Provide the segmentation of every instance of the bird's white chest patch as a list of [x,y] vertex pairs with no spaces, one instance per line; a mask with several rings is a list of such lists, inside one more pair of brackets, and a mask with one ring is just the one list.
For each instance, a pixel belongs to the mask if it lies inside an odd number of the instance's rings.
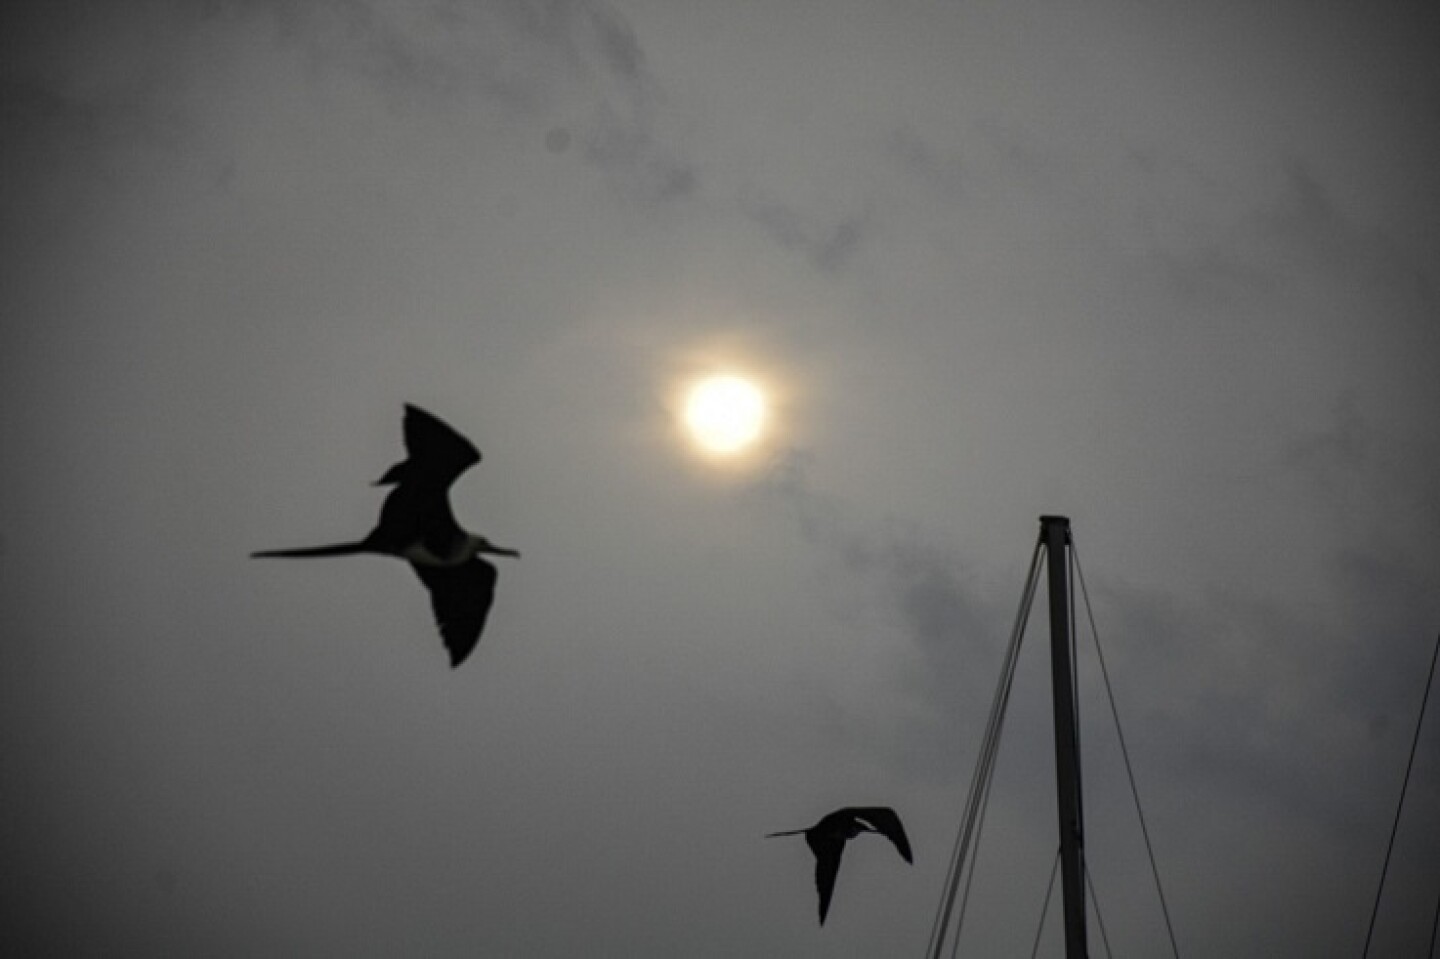
[[463,541],[458,544],[456,548],[447,554],[436,554],[422,543],[413,544],[404,548],[400,553],[404,558],[417,565],[431,567],[452,567],[461,565],[471,557],[471,552],[466,548],[468,544]]

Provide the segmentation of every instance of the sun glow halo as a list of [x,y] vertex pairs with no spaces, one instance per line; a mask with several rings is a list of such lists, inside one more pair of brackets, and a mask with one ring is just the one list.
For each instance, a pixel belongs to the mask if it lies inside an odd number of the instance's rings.
[[760,438],[766,416],[765,396],[755,384],[740,377],[726,374],[708,377],[695,384],[688,393],[684,408],[684,422],[695,442],[705,451],[719,455],[737,454]]

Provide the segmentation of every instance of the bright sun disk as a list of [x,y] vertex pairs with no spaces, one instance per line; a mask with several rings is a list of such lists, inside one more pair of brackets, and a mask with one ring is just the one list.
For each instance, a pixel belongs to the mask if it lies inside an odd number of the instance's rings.
[[685,402],[684,421],[695,441],[705,450],[719,454],[732,454],[741,451],[759,438],[765,419],[765,399],[759,388],[745,379],[732,375],[718,375],[701,380],[690,391]]

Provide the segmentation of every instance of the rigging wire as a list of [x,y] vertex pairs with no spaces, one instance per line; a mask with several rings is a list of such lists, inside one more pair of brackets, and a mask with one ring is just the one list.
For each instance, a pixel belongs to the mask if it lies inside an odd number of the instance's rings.
[[1032,948],[1030,959],[1035,959],[1040,945],[1050,902],[1061,858],[1061,854],[1058,848],[1053,862],[1049,880]]
[[1144,816],[1108,673],[1095,622],[1093,608],[1089,598],[1078,552],[1072,541],[1071,551],[1082,594],[1102,676],[1104,683],[1130,788],[1158,895],[1173,955],[1179,959],[1179,952],[1148,829]]
[[[1036,547],[1010,639],[975,768],[960,829],[956,836],[945,879],[945,890],[933,921],[927,951],[928,959],[940,959],[947,938],[957,895],[963,887],[950,955],[956,956],[978,857],[979,834],[983,827],[1005,713],[1013,682],[1016,662],[1038,583],[1039,564],[1046,545],[1043,537]],[[1076,580],[1079,584],[1126,771],[1173,955],[1180,958],[1170,915],[1118,713],[1079,556],[1071,538],[1068,567],[1071,658],[1076,663]],[[1107,957],[1112,953],[1090,870],[1081,862]],[[1032,959],[1038,950],[1060,860],[1057,852],[1032,951]],[[1078,671],[1072,670],[1070,679],[1077,713],[1075,720],[1078,728]],[[971,856],[972,841],[977,852]]]
[[1112,957],[1111,951],[1103,918],[1091,875],[1087,865],[1084,870],[1085,878],[1094,910],[1103,946],[1107,957]]
[[[1408,786],[1435,672],[1436,660],[1440,655],[1440,634],[1437,634],[1436,645],[1433,653],[1419,715],[1416,725],[1396,810],[1380,876],[1379,882],[1366,936],[1362,958],[1368,956],[1386,878]],[[1431,954],[1434,950],[1434,933],[1432,928]],[[1437,905],[1437,916],[1440,916],[1440,905]]]
[[1435,949],[1437,932],[1440,932],[1440,896],[1437,896],[1436,907],[1432,921],[1432,928],[1429,948],[1427,954],[1431,959],[1435,958]]
[[[1037,544],[1006,655],[979,755],[962,825],[957,835],[946,882],[946,892],[932,928],[929,953],[933,959],[939,959],[969,847],[975,829],[977,813],[986,796],[998,748],[999,738],[1019,650],[1038,579],[1040,548]],[[973,861],[969,872],[973,877]]]
[[[1031,959],[1036,959],[1041,941],[1061,857],[1059,848],[1053,861],[1045,897],[1032,947]],[[1106,956],[1111,958],[1112,954],[1091,875],[1086,866],[1085,877],[1089,890]]]
[[959,931],[963,926],[968,909],[969,896],[974,886],[974,876],[979,856],[979,846],[987,813],[991,787],[994,781],[992,760],[992,768],[987,776],[983,794],[980,799],[979,813],[975,825],[973,846],[967,858],[968,862],[960,896],[960,907],[955,922],[956,934],[952,941],[950,953],[951,959],[956,959],[960,940]]
[[[961,826],[957,833],[945,882],[945,890],[933,921],[927,954],[932,959],[940,959],[959,885],[964,873],[968,850],[988,792],[1005,712],[1009,697],[1019,650],[1037,586],[1043,542],[1038,542],[1035,548],[988,719],[977,761]],[[960,931],[957,923],[955,934],[957,945]],[[972,860],[969,873],[973,877],[974,864]]]
[[937,910],[936,922],[932,929],[932,943],[934,955],[938,956],[959,885],[963,880],[966,890],[956,928],[962,923],[977,856],[967,854],[973,836],[978,846],[978,832],[983,826],[984,814],[988,801],[989,787],[993,779],[993,768],[998,749],[999,733],[1009,692],[1007,677],[1014,667],[1008,652],[1005,666],[1002,670],[1001,687],[997,689],[976,769],[961,828],[958,832],[946,881],[947,895],[943,902],[943,915]]

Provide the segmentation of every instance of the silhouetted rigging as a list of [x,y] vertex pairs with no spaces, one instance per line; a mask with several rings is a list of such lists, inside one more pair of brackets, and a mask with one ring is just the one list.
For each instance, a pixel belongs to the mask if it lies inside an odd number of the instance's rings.
[[335,545],[254,552],[251,557],[319,557],[371,553],[395,556],[409,561],[430,594],[435,618],[454,667],[458,667],[476,647],[493,601],[497,570],[479,554],[519,557],[519,551],[495,545],[484,537],[466,532],[455,519],[448,498],[448,489],[460,474],[481,460],[481,454],[468,440],[432,414],[406,403],[403,427],[407,459],[391,467],[374,485],[394,485],[383,504],[378,525],[361,541]]
[[822,926],[827,915],[841,859],[846,842],[864,832],[880,833],[890,839],[906,862],[913,863],[910,845],[898,815],[890,807],[846,807],[828,814],[812,827],[767,834],[766,838],[802,834],[816,858],[815,882],[819,896],[819,920]]

